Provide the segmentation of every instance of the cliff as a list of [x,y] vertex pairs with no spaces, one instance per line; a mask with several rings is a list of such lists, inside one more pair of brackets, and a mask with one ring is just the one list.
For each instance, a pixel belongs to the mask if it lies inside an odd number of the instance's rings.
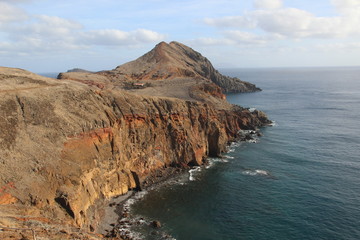
[[[151,177],[159,171],[176,168],[185,168],[195,165],[201,165],[207,156],[218,156],[225,151],[228,143],[237,140],[239,129],[253,129],[267,124],[268,120],[261,111],[250,112],[246,109],[225,104],[225,97],[216,85],[206,82],[191,86],[192,97],[188,100],[179,98],[141,96],[137,93],[116,88],[99,88],[97,79],[92,79],[92,83],[62,79],[58,80],[42,77],[24,70],[0,67],[0,191],[0,226],[35,230],[37,236],[50,239],[58,238],[63,239],[102,239],[95,233],[103,214],[101,206],[106,199],[127,193],[130,189],[140,189],[142,185],[152,181]],[[0,232],[2,239],[10,238],[10,234],[32,234],[20,231],[20,233]],[[222,102],[226,107],[218,107]]]

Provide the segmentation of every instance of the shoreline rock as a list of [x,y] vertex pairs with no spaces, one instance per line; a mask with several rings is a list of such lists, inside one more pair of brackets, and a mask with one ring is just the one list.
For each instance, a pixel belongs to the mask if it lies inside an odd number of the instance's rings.
[[[141,201],[141,197],[140,199],[137,198],[133,199],[135,192],[133,192],[131,196],[119,203],[118,204],[118,215],[117,224],[113,226],[112,230],[108,232],[106,236],[109,238],[116,237],[126,239],[132,239],[131,234],[134,234],[129,229],[134,226],[144,225],[144,224],[156,229],[161,227],[161,222],[158,228],[157,222],[155,226],[154,224],[155,220],[148,223],[142,218],[136,218],[130,215],[130,208],[123,208],[123,207],[127,200]],[[170,183],[179,182],[183,178],[186,173],[187,180],[189,172],[187,171],[192,168],[189,165],[187,168],[175,167],[170,167],[159,169],[152,175],[147,177],[144,183],[143,187],[141,191],[152,191],[157,189],[172,184]],[[253,130],[241,130],[238,132],[239,136],[235,142],[246,142],[255,143],[257,138],[262,136],[261,130],[257,128]],[[205,159],[204,164],[200,166],[207,168],[208,163],[209,164],[207,159]],[[268,124],[264,125],[264,127],[271,126],[271,122]],[[218,156],[219,158],[223,158],[225,156]],[[230,145],[231,141],[227,144]]]

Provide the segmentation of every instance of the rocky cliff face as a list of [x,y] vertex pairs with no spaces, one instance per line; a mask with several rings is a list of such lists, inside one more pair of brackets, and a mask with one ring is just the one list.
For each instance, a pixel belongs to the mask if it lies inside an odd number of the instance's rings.
[[[239,129],[252,129],[269,123],[266,116],[259,111],[252,112],[238,107],[216,108],[211,104],[199,101],[160,97],[146,97],[119,90],[102,89],[87,82],[49,79],[20,69],[0,68],[0,200],[0,226],[27,227],[36,228],[39,234],[56,236],[65,228],[69,239],[76,226],[81,229],[83,235],[90,239],[98,239],[95,233],[102,214],[98,205],[106,199],[123,194],[132,189],[139,189],[154,172],[174,167],[185,168],[194,165],[201,165],[206,157],[219,155],[226,150],[227,144],[237,138]],[[199,98],[212,97],[220,100],[225,97],[217,87],[206,85],[196,85],[193,93]]]

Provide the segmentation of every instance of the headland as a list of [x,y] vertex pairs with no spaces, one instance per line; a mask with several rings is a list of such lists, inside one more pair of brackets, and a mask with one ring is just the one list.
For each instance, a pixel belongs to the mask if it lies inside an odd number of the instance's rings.
[[31,239],[35,236],[42,239],[105,239],[97,230],[105,214],[103,206],[109,199],[126,194],[132,190],[140,190],[169,174],[203,164],[207,157],[216,157],[225,152],[228,144],[241,138],[240,130],[253,130],[270,123],[265,114],[259,110],[252,111],[226,102],[226,92],[251,92],[261,90],[253,84],[221,75],[202,54],[178,42],[162,43],[136,60],[119,66],[112,70],[97,72],[78,70],[59,74],[58,79],[47,78],[21,69],[0,67],[0,231],[1,239]]

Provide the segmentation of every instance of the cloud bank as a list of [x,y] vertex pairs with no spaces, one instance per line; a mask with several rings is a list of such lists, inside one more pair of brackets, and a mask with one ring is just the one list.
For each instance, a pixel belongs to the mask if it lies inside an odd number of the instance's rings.
[[255,8],[266,9],[274,9],[282,7],[283,3],[282,0],[254,0],[254,6]]
[[333,39],[357,36],[360,34],[360,1],[356,0],[331,0],[338,14],[335,16],[317,16],[310,12],[296,8],[284,7],[281,0],[254,0],[254,5],[255,9],[239,16],[227,16],[219,18],[208,18],[204,19],[204,23],[210,26],[220,29],[223,36],[223,43],[241,43],[246,42],[251,43],[249,40],[253,39],[252,44],[263,44],[267,41],[282,39],[290,39],[294,40],[309,39]]
[[109,29],[85,30],[84,26],[79,22],[54,16],[40,15],[31,15],[20,8],[10,4],[6,1],[0,0],[0,33],[4,36],[0,42],[0,53],[4,54],[6,53],[17,52],[19,55],[24,54],[31,54],[45,52],[47,53],[71,49],[84,49],[96,46],[109,46],[113,47],[132,46],[140,45],[148,43],[155,43],[164,39],[166,35],[146,29],[137,29],[130,31],[124,31],[117,29]]

